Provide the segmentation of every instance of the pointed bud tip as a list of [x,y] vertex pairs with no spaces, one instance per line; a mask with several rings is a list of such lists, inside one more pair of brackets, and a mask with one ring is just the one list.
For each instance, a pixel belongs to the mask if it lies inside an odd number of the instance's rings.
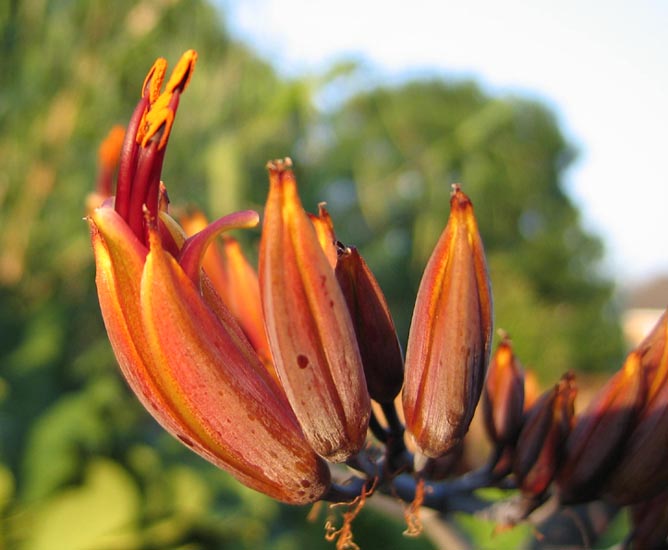
[[277,159],[268,161],[265,168],[271,172],[283,172],[289,170],[293,167],[293,163],[291,157],[286,157],[282,159]]

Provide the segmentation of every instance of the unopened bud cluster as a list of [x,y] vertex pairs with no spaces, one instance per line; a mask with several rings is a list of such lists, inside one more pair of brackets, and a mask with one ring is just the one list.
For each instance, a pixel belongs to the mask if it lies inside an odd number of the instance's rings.
[[[269,162],[269,193],[264,211],[257,273],[238,242],[223,231],[256,225],[260,216],[249,211],[232,214],[209,224],[199,212],[171,218],[160,171],[179,100],[193,72],[197,54],[188,51],[161,93],[166,64],[159,60],[149,74],[121,147],[105,147],[120,156],[116,197],[109,197],[109,159],[105,155],[104,176],[97,198],[104,203],[89,213],[101,309],[112,346],[126,380],[150,413],[175,437],[246,485],[282,501],[298,505],[319,500],[343,501],[369,497],[371,488],[436,508],[440,505],[429,497],[454,486],[470,425],[482,396],[481,414],[494,450],[478,486],[513,485],[528,502],[539,504],[552,493],[565,505],[605,498],[621,505],[632,505],[639,540],[655,540],[665,532],[668,513],[668,386],[667,315],[579,416],[574,416],[575,379],[569,372],[538,398],[529,391],[528,378],[505,335],[492,355],[492,295],[483,246],[471,202],[458,185],[453,186],[449,218],[424,271],[417,295],[404,359],[389,308],[378,282],[357,248],[337,241],[333,222],[323,204],[315,216],[302,207],[290,159]],[[354,483],[342,484],[339,462],[355,468]]]

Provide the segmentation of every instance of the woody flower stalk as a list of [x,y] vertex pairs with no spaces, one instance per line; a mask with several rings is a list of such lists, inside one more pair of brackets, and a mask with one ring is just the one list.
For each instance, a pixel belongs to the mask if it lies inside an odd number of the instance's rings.
[[255,226],[259,220],[256,212],[239,212],[219,219],[188,239],[166,211],[166,201],[161,187],[160,172],[180,96],[187,86],[198,58],[194,51],[185,52],[161,93],[167,63],[161,58],[154,64],[143,85],[141,98],[131,118],[121,152],[116,196],[92,212],[88,218],[96,265],[96,280],[100,306],[111,344],[124,376],[145,407],[166,430],[204,458],[233,474],[241,482],[278,500],[298,504],[319,500],[329,487],[329,472],[324,462],[310,448],[280,386],[270,376],[245,335],[200,268],[205,250],[218,234],[229,229]]

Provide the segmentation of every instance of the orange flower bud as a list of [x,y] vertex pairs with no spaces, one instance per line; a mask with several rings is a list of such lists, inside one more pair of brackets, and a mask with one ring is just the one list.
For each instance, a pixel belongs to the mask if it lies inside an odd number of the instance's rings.
[[458,187],[454,186],[451,201],[451,215],[425,269],[418,293],[407,345],[403,402],[407,430],[412,436],[419,451],[429,457],[436,458],[446,453],[458,443],[467,432],[481,393],[490,351],[492,335],[492,300],[484,252],[470,200]]
[[355,333],[345,301],[332,268],[324,253],[312,223],[302,207],[290,161],[269,162],[270,188],[265,211],[260,251],[259,279],[268,337],[278,375],[307,439],[318,454],[334,462],[344,461],[359,451],[365,443],[370,413],[370,402]]
[[486,429],[491,440],[498,446],[514,443],[522,424],[524,404],[524,373],[521,365],[514,354],[510,340],[504,336],[492,358],[490,363],[483,393],[483,410]]
[[399,392],[403,383],[403,359],[394,324],[383,293],[368,266],[355,247],[341,248],[335,272],[336,276],[346,301],[353,323],[363,363],[367,385],[371,398],[382,403],[392,403]]
[[579,415],[567,441],[564,460],[557,478],[561,502],[570,504],[594,499],[618,459],[642,404],[644,390],[643,377],[638,353],[632,352],[628,357],[624,365],[594,397],[584,412]]
[[563,376],[560,382],[541,396],[526,414],[525,421],[517,441],[513,465],[513,472],[523,493],[534,496],[539,496],[547,490],[560,464],[565,441],[571,428],[574,411],[574,402],[576,391],[573,374]]

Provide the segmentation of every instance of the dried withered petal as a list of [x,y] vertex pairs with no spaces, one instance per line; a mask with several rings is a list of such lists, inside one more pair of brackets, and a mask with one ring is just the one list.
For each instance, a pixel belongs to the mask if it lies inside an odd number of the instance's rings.
[[355,247],[341,247],[335,271],[336,276],[348,307],[356,334],[364,369],[368,390],[372,399],[382,403],[391,403],[398,394],[403,383],[403,358],[395,327],[386,301],[381,289],[368,266]]
[[407,429],[422,455],[434,458],[443,455],[456,445],[467,432],[481,393],[490,352],[492,335],[492,299],[484,252],[470,200],[457,186],[453,186],[450,217],[425,269],[416,300],[407,347],[404,379],[403,402]]

